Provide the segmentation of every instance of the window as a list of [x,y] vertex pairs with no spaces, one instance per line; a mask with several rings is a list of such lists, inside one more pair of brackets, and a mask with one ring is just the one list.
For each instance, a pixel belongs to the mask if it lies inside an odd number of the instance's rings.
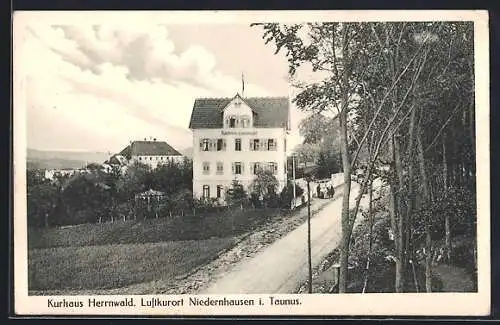
[[275,151],[276,149],[276,143],[275,139],[268,139],[268,144],[267,149],[271,151]]
[[217,151],[225,151],[226,147],[226,143],[225,139],[217,139],[217,145],[216,143]]
[[202,139],[202,141],[200,143],[200,147],[201,151],[209,151],[210,143],[209,139],[205,138],[206,139]]
[[243,173],[243,166],[241,162],[236,162],[234,163],[233,164],[233,174],[240,175]]
[[239,138],[235,139],[235,151],[241,151],[241,140],[242,139]]
[[207,175],[208,173],[209,175],[210,169],[210,163],[208,162],[203,162],[203,174]]
[[221,198],[222,197],[223,187],[222,185],[217,185],[217,198]]
[[233,117],[232,116],[229,120],[229,127],[231,128],[235,128],[236,124],[236,119]]
[[208,185],[203,185],[203,198],[209,198],[210,196],[210,186]]
[[149,157],[151,162],[152,158],[152,157]]
[[246,116],[245,116],[241,118],[241,126],[242,128],[246,128],[250,127],[250,119]]
[[142,157],[137,158],[140,160],[142,160]]
[[216,169],[217,175],[222,175],[223,173],[223,162],[217,162],[217,166]]
[[273,174],[277,174],[277,163],[273,162],[269,162],[268,165],[268,170],[272,172]]
[[251,139],[250,142],[250,150],[257,151],[259,150],[259,146],[260,142],[259,139]]
[[253,174],[255,175],[259,173],[257,172],[259,172],[261,168],[260,163],[256,162],[258,163],[253,163]]

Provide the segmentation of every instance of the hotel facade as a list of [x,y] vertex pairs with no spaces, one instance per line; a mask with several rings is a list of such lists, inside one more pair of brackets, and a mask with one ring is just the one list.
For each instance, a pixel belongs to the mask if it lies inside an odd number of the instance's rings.
[[194,197],[215,198],[223,201],[226,189],[236,180],[245,187],[248,193],[250,185],[260,170],[270,170],[279,182],[278,192],[286,185],[287,177],[286,159],[287,137],[290,127],[289,101],[287,97],[243,98],[237,93],[233,98],[204,98],[196,99],[192,111],[189,128],[193,131],[193,193]]

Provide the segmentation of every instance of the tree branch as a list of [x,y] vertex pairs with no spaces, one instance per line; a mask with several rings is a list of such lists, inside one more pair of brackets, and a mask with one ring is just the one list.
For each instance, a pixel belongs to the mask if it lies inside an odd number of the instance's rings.
[[[387,91],[377,109],[377,110],[360,142],[362,144],[366,139],[369,131],[370,131],[379,115],[389,95],[395,87],[399,82],[410,66],[417,57],[424,45],[427,39],[425,39],[417,50],[415,54],[408,63],[403,70],[398,76],[396,80],[392,84],[389,90]],[[404,98],[405,101],[411,89],[412,90],[416,80],[416,78],[414,78],[411,85],[408,90]],[[352,167],[355,163],[359,154],[359,148],[355,153],[353,160],[351,162]],[[417,77],[420,74],[421,70],[420,68],[417,73]]]
[[455,114],[458,110],[459,107],[461,103],[461,101],[458,101],[453,111],[450,115],[446,121],[442,126],[436,135],[433,139],[430,144],[424,151],[425,154],[429,149],[433,148],[432,147],[438,139],[441,134],[444,130]]

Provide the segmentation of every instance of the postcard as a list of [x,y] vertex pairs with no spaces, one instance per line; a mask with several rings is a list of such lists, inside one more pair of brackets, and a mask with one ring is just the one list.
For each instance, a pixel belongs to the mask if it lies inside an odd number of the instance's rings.
[[177,11],[15,12],[13,19],[13,49],[14,307],[17,315],[214,316],[286,315],[345,316],[467,316],[490,314],[489,58],[488,13],[484,11],[409,10],[403,11]]

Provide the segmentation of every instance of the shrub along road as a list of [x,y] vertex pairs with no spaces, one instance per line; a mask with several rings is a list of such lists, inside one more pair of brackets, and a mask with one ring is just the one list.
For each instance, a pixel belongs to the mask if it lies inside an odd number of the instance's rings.
[[[239,293],[243,294],[260,293],[293,293],[297,288],[307,277],[308,272],[307,253],[307,222],[274,243],[250,259],[241,261],[230,271],[198,292],[205,294],[220,294]],[[342,199],[340,194],[336,199],[322,209],[311,221],[312,262],[313,267],[321,262],[325,256],[339,245],[341,238],[341,211]],[[360,186],[353,181],[351,192],[351,205],[353,204]],[[342,193],[342,188],[338,188],[338,192]]]

